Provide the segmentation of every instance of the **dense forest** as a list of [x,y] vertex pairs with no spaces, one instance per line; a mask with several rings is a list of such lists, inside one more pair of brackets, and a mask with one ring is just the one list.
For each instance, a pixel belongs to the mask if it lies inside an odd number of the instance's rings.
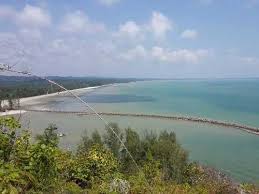
[[[182,148],[173,132],[169,133],[165,131],[158,134],[151,132],[147,132],[143,135],[139,135],[136,131],[130,128],[122,129],[116,124],[112,123],[107,126],[104,134],[100,135],[97,130],[90,134],[84,133],[76,151],[72,152],[59,148],[59,141],[58,130],[55,125],[51,125],[44,130],[43,134],[37,135],[33,142],[31,135],[28,130],[23,130],[17,120],[12,117],[0,117],[0,193],[7,193],[104,193],[173,193],[177,194],[181,193],[185,194],[190,193],[206,193],[210,194],[217,193],[225,194],[248,193],[257,193],[255,186],[247,184],[240,185],[232,182],[228,177],[216,170],[199,165],[188,160],[188,153]],[[109,128],[114,128],[114,130],[123,141],[135,160],[135,164],[120,142]]]
[[[17,99],[21,98],[26,97],[41,95],[48,93],[60,92],[62,90],[56,86],[49,83],[45,80],[40,79],[35,77],[17,76],[0,76],[0,112],[2,108],[1,105],[1,100],[8,100],[11,102],[12,99]],[[107,84],[118,83],[125,83],[133,81],[139,81],[144,79],[124,78],[107,78],[85,77],[61,77],[51,76],[53,77],[46,77],[62,85],[68,89],[74,89],[87,87],[98,86]]]
[[[55,86],[51,86],[47,81],[42,79],[33,77],[15,76],[0,76],[0,91],[1,95],[5,95],[6,97],[9,95],[13,95],[20,98],[38,95],[60,91],[60,89]],[[85,77],[51,77],[46,77],[62,85],[68,89],[73,89],[87,87],[97,86],[106,84],[117,83],[125,83],[133,81],[137,81],[141,79],[127,78],[105,78]]]

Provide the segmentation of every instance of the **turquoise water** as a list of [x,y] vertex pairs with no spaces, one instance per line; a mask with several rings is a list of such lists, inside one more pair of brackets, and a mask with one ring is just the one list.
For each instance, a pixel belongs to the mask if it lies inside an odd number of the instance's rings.
[[[202,80],[183,80],[177,81],[157,81],[139,82],[107,87],[90,92],[81,96],[86,100],[92,104],[97,110],[101,111],[153,113],[158,114],[167,114],[188,115],[228,121],[233,121],[259,127],[259,80],[216,80],[212,81]],[[46,108],[62,110],[84,110],[85,108],[78,102],[71,98],[65,97],[47,99],[49,100]]]
[[[188,115],[235,122],[259,127],[259,80],[176,80],[174,81],[152,81],[121,84],[95,90],[81,95],[82,98],[89,102],[99,111],[115,112],[146,113],[151,114]],[[157,131],[166,129],[167,130],[175,131],[177,136],[183,147],[189,151],[190,159],[218,168],[227,173],[235,179],[241,181],[251,181],[259,183],[259,136],[252,135],[235,129],[188,122],[153,119],[118,117],[104,117],[109,121],[117,122],[123,127],[132,126],[140,131],[147,130]],[[23,118],[24,125],[29,123],[35,134],[49,123],[55,123],[68,135],[63,139],[61,143],[63,147],[73,147],[79,140],[84,129],[90,131],[96,128],[103,129],[103,124],[92,116],[77,116],[48,113],[27,113]],[[35,106],[59,110],[76,110],[81,111],[86,109],[79,103],[70,97],[53,97],[44,100],[39,104]]]

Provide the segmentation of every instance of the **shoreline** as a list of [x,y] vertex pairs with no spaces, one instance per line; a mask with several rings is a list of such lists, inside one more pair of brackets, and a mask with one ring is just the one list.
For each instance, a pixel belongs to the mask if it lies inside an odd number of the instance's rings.
[[[226,121],[215,120],[213,119],[188,116],[166,115],[158,115],[148,114],[130,113],[108,112],[99,112],[98,114],[107,116],[138,117],[147,118],[164,119],[168,119],[182,121],[186,121],[200,123],[208,123],[206,124],[221,126],[226,127],[230,127],[241,130],[248,133],[254,134],[259,136],[259,128],[246,125],[237,123],[234,123]],[[32,103],[33,106],[33,101],[36,101],[45,98],[57,96],[68,96],[72,95],[67,92],[69,91],[64,91],[60,92],[56,92],[54,93],[35,96],[22,98],[20,99],[20,103],[22,108],[18,110],[11,110],[4,112],[0,112],[0,116],[4,116],[22,114],[28,112],[26,111],[33,112],[40,112],[59,113],[65,114],[88,115],[93,115],[93,113],[89,113],[77,111],[59,111],[47,109],[27,109],[26,106],[27,105]],[[69,90],[70,91],[78,95],[87,91],[89,91],[104,87],[113,86],[117,85],[119,83],[114,83],[110,84],[106,84],[97,86],[90,87],[80,88]]]
[[[34,101],[40,100],[46,98],[57,96],[67,96],[72,95],[67,92],[69,91],[62,91],[60,92],[56,92],[48,94],[34,96],[28,97],[20,98],[20,102],[21,106],[23,106],[29,104]],[[117,84],[115,83],[111,83],[113,84],[107,84],[96,86],[81,88],[80,88],[69,90],[70,91],[78,95],[79,94],[84,93],[84,92],[93,90],[104,87],[113,86]],[[22,114],[27,112],[27,111],[23,109],[19,110],[14,109],[16,110],[9,110],[2,112],[0,112],[0,117],[3,116],[8,116]],[[3,100],[5,101],[2,101],[3,105],[7,105],[7,100]]]
[[[56,92],[48,94],[41,95],[28,97],[22,98],[20,100],[21,105],[23,103],[27,103],[34,100],[38,100],[44,98],[52,97],[60,95],[64,96],[68,95],[72,95],[68,93],[68,91],[63,91],[59,92]],[[80,88],[69,90],[71,92],[76,93],[74,94],[79,94],[89,90],[92,90],[104,87],[112,86],[116,84],[104,84],[106,85],[102,85],[90,87]]]
[[28,112],[25,110],[11,110],[4,112],[0,112],[0,118],[2,116],[6,116],[17,115],[22,114]]
[[[259,128],[241,124],[233,123],[225,121],[222,121],[204,118],[200,118],[184,116],[173,116],[147,114],[129,113],[123,113],[103,112],[98,112],[98,114],[106,116],[113,116],[132,117],[147,118],[164,119],[193,122],[198,123],[203,123],[207,124],[220,126],[224,127],[233,128],[255,135],[259,135]],[[36,112],[45,112],[50,113],[65,114],[84,115],[94,115],[94,113],[90,113],[77,111],[64,111],[46,110],[26,109],[25,110],[25,111]]]

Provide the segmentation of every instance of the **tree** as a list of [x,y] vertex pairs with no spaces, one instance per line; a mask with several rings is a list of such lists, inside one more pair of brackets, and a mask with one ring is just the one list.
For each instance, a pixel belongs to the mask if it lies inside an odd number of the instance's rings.
[[95,144],[89,149],[87,153],[84,153],[80,154],[76,157],[72,166],[72,169],[70,173],[70,179],[74,181],[82,187],[84,188],[86,187],[90,188],[93,184],[97,184],[102,182],[103,181],[111,180],[112,178],[116,176],[116,173],[118,173],[118,162],[116,158],[114,156],[111,151],[108,150],[102,146],[97,144]]
[[36,139],[39,143],[40,144],[49,145],[55,147],[57,147],[59,142],[59,139],[57,133],[57,129],[56,125],[50,124],[44,131],[43,135],[38,135],[37,134]]
[[[128,150],[136,161],[137,161],[139,164],[142,159],[143,161],[143,156],[145,153],[143,149],[142,150],[141,141],[139,135],[134,131],[130,128],[127,128],[125,131],[125,141],[124,143]],[[132,159],[128,154],[125,149],[122,149],[121,152],[121,156],[122,170],[127,173],[133,173],[137,170],[135,165],[132,160]]]
[[173,132],[169,133],[165,131],[160,134],[157,143],[154,144],[154,145],[151,149],[152,154],[155,160],[161,161],[160,162],[162,166],[163,174],[165,180],[174,180],[178,182],[182,182],[184,178],[184,177],[183,173],[186,167],[187,163],[188,154],[187,153],[176,141],[175,135]]
[[5,162],[9,161],[13,148],[17,134],[16,136],[16,129],[22,127],[14,117],[0,117],[0,159],[5,161]]
[[147,154],[147,159],[144,163],[142,169],[142,170],[144,173],[146,180],[150,183],[148,184],[153,184],[161,181],[161,166],[159,161],[154,160],[150,150]]
[[[123,135],[120,128],[119,127],[116,123],[110,123],[109,125],[105,127],[106,133],[104,136],[104,141],[105,145],[109,148],[116,158],[119,158],[119,155],[121,147],[121,143],[118,138],[118,137],[122,140],[123,139]],[[119,136],[117,137],[114,133],[114,132]]]
[[87,131],[84,131],[84,133],[81,138],[81,140],[77,149],[77,153],[79,154],[85,152],[87,152],[93,145],[98,144],[96,145],[100,145],[102,146],[103,144],[101,136],[97,130],[95,130],[92,134],[90,139],[88,136]]
[[8,94],[8,100],[7,98],[8,102],[9,107],[7,107],[11,110],[15,109],[14,108],[14,100],[13,102],[14,98],[13,100],[13,94]]
[[102,138],[98,131],[96,129],[92,134],[92,143],[93,145],[97,144],[98,145],[103,145]]
[[88,151],[92,144],[91,145],[91,140],[88,135],[86,129],[81,137],[81,139],[77,148],[77,154],[80,154]]
[[34,175],[34,176],[37,180],[39,184],[39,188],[40,188],[45,191],[56,188],[55,187],[55,183],[56,183],[58,178],[57,157],[57,148],[52,146],[53,145],[49,144],[46,145],[39,142],[39,143],[36,144],[32,146],[29,164],[28,168],[30,173]]
[[[222,173],[195,163],[191,163],[187,161],[187,153],[176,140],[175,134],[164,131],[157,136],[151,132],[147,133],[142,139],[139,134],[130,128],[126,128],[124,142],[130,152],[133,156],[141,170],[137,171],[129,156],[124,149],[120,150],[116,159],[111,150],[118,151],[117,139],[111,135],[107,135],[107,145],[102,142],[102,138],[97,131],[94,131],[90,137],[87,136],[83,137],[85,146],[82,152],[75,153],[64,151],[58,147],[58,141],[55,126],[48,127],[40,137],[36,143],[30,144],[30,135],[28,131],[16,132],[20,125],[13,117],[0,117],[0,193],[113,193],[117,192],[126,193],[181,193],[185,194],[190,193],[239,193],[244,191],[251,194],[259,192],[258,188],[248,185],[244,185],[240,188]],[[121,131],[117,129],[118,134],[122,136]],[[121,163],[123,168],[120,168]]]
[[21,127],[18,121],[13,117],[0,117],[0,193],[13,193],[24,192],[27,188],[35,186],[35,180],[33,176],[29,172],[23,171],[28,167],[29,145],[29,141],[27,141],[29,137],[26,132],[19,136],[17,134],[17,129]]
[[3,93],[2,89],[0,89],[0,112],[3,111],[3,105],[2,104],[4,100],[4,91]]
[[14,143],[11,158],[11,162],[20,167],[20,169],[25,170],[26,170],[29,165],[31,154],[31,149],[32,147],[30,143],[31,134],[26,130],[21,131],[21,135],[17,137]]

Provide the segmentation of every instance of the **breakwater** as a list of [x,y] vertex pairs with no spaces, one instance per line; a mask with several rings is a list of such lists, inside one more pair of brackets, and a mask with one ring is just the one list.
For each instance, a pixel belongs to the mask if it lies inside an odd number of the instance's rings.
[[[187,116],[182,116],[164,115],[146,114],[132,113],[128,113],[102,112],[98,112],[98,114],[106,116],[115,116],[134,117],[147,118],[164,119],[173,120],[186,121],[200,123],[204,123],[208,124],[234,128],[251,133],[257,135],[259,135],[259,128],[254,127],[246,125],[229,122],[216,120],[204,118],[191,117]],[[49,110],[47,110],[27,109],[23,109],[31,112],[41,112],[58,113],[65,114],[84,115],[94,115],[94,113],[90,112],[70,111]]]

